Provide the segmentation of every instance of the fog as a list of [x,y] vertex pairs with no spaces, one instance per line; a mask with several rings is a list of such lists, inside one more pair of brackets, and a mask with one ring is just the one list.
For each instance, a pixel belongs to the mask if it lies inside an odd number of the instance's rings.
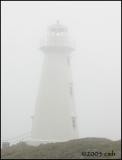
[[120,14],[121,10],[121,2],[80,2],[76,1],[66,2],[62,1],[58,2],[53,1],[49,2],[26,1],[24,2],[20,1],[16,2],[12,1],[2,1],[2,32],[1,72],[2,81],[1,85],[2,101],[1,105],[2,107],[2,139],[9,139],[31,131],[32,120],[30,116],[34,114],[35,105],[41,76],[43,58],[43,54],[40,48],[42,38],[45,34],[48,26],[55,23],[57,19],[60,20],[60,23],[67,26],[71,36],[75,41],[76,47],[71,59],[72,69],[72,74],[74,85],[75,104],[78,120],[79,133],[81,138],[88,137],[103,137],[115,140],[120,139],[121,97],[121,50],[121,18]]

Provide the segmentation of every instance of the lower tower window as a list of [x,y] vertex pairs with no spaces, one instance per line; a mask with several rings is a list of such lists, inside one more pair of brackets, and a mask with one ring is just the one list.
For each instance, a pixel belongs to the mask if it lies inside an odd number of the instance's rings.
[[72,117],[72,125],[75,130],[76,127],[76,117]]

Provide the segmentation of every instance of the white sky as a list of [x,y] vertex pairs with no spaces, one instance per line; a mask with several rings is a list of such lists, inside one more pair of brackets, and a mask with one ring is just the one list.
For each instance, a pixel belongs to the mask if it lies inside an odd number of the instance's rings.
[[12,1],[2,1],[2,62],[2,135],[2,139],[6,139],[18,136],[31,130],[31,120],[30,116],[33,115],[38,91],[39,79],[40,80],[43,57],[42,53],[39,49],[40,45],[40,41],[46,31],[48,25],[55,23],[57,19],[69,28],[70,34],[76,42],[76,49],[72,58],[72,70],[74,82],[75,100],[76,107],[78,118],[80,137],[104,137],[116,140],[116,139],[120,139],[120,128],[121,92],[121,72],[120,68],[121,62],[121,18],[120,14],[121,10],[121,2],[94,2],[62,1],[57,2],[55,1],[48,2],[28,1],[23,2],[21,1],[16,2]]

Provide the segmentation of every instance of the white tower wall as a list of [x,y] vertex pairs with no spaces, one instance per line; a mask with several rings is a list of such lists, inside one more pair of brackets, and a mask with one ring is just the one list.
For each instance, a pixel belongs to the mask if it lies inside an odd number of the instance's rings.
[[[73,98],[72,81],[70,64],[69,64],[71,48],[61,46],[61,48],[58,46],[53,44],[53,48],[50,47],[50,43],[52,44],[53,42],[52,40],[43,50],[44,52],[44,58],[43,67],[40,85],[39,92],[36,105],[35,114],[33,118],[32,127],[32,139],[39,141],[46,141],[50,142],[55,141],[65,141],[78,138],[78,132],[76,118],[74,105]],[[55,29],[54,32],[55,34]]]

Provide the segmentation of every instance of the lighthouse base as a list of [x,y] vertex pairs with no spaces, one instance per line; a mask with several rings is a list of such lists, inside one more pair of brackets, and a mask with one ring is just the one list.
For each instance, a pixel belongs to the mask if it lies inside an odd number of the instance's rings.
[[32,146],[38,146],[42,144],[54,143],[65,142],[70,141],[72,139],[62,141],[52,140],[44,140],[34,139],[30,139],[24,142],[27,143],[25,144]]

